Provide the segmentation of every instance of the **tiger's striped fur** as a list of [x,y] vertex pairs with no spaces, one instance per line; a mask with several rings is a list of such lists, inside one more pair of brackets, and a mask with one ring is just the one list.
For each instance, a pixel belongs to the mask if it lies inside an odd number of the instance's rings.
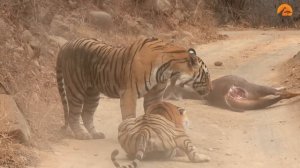
[[198,154],[195,148],[192,144],[190,139],[186,133],[184,129],[185,113],[182,109],[170,103],[163,102],[161,103],[157,103],[152,105],[147,109],[146,114],[137,118],[132,118],[124,120],[119,126],[118,130],[119,132],[118,138],[121,146],[126,152],[130,157],[134,158],[131,164],[125,166],[121,166],[116,160],[116,156],[119,154],[118,150],[114,150],[111,154],[111,158],[114,165],[118,168],[122,167],[123,168],[134,168],[138,167],[139,161],[146,157],[151,158],[155,155],[156,157],[160,156],[166,158],[171,158],[175,155],[176,147],[184,151],[192,162],[202,162],[209,161],[209,157],[202,154]]
[[[96,132],[93,122],[93,115],[98,105],[101,93],[113,98],[120,98],[121,113],[123,119],[135,117],[136,113],[136,102],[138,98],[144,97],[144,108],[147,109],[148,105],[152,103],[161,101],[166,87],[167,87],[169,79],[176,76],[186,85],[191,87],[201,95],[207,94],[211,89],[210,77],[206,66],[202,60],[196,56],[196,52],[192,49],[188,50],[182,47],[154,38],[144,38],[136,41],[128,47],[114,47],[94,39],[80,39],[66,43],[60,50],[58,54],[56,70],[58,87],[64,109],[65,119],[65,125],[63,128],[70,126],[76,138],[80,139],[99,138],[105,138],[101,132]],[[79,125],[80,115],[89,134],[87,134],[83,128]]]

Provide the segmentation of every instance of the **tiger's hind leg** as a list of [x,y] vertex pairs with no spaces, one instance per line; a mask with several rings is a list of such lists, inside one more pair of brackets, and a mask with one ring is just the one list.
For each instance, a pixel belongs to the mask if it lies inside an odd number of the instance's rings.
[[68,100],[69,104],[69,124],[76,139],[83,139],[81,140],[89,139],[91,138],[89,134],[80,126],[80,117],[82,110],[83,102],[79,100],[74,98]]
[[82,119],[85,127],[88,131],[94,140],[95,139],[104,139],[105,137],[105,135],[103,133],[99,132],[97,132],[94,126],[93,120],[94,114],[99,103],[100,96],[100,92],[97,91],[93,89],[89,88],[90,89],[87,89],[83,107]]
[[192,143],[188,136],[184,135],[186,136],[180,136],[175,139],[178,148],[179,148],[185,152],[188,157],[190,161],[195,162],[206,162],[210,161],[210,157],[206,155],[198,153],[196,150],[196,148]]

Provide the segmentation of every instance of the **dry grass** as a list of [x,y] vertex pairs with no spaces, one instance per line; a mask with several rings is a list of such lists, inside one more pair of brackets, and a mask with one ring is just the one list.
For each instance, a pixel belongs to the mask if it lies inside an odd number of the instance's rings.
[[[31,166],[36,165],[37,161],[36,157],[31,148],[32,147],[25,146],[17,143],[7,134],[3,132],[0,132],[0,167],[11,168],[22,168],[26,166]],[[4,117],[0,118],[0,122],[3,122],[4,118]]]
[[36,164],[37,163],[37,159],[31,148],[32,147],[27,147],[17,143],[14,143],[12,139],[9,137],[3,134],[0,134],[0,167],[11,168],[22,168],[28,166],[32,166]]
[[285,26],[294,27],[298,25],[296,21],[299,17],[299,13],[297,13],[297,8],[299,8],[300,2],[299,0],[293,1],[288,1],[294,8],[294,14],[292,18],[283,18],[277,15],[276,12],[277,7],[279,6],[281,2],[285,2],[287,1],[274,0],[276,1],[256,0],[205,0],[209,8],[213,9],[215,12],[215,16],[217,17],[218,23],[223,24],[227,24],[242,25],[248,27],[273,26],[280,27]]
[[281,79],[284,79],[280,82],[282,82],[282,85],[286,86],[289,90],[290,89],[300,92],[300,52],[298,52],[295,56],[286,62],[281,66]]

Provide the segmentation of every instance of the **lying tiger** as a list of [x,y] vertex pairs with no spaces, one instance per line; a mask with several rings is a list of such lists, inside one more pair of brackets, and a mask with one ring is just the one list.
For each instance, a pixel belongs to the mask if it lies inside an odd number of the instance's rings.
[[[207,95],[211,89],[210,75],[204,62],[197,56],[194,49],[188,49],[154,38],[144,38],[137,41],[127,47],[114,47],[94,39],[81,39],[69,42],[63,45],[58,54],[56,70],[58,87],[62,102],[64,111],[65,124],[63,129],[70,127],[77,139],[104,138],[104,134],[96,131],[93,122],[93,116],[99,102],[100,97],[100,93],[112,98],[120,98],[120,102],[122,119],[132,118],[136,116],[136,103],[138,98],[144,97],[144,106],[145,112],[150,103],[160,102],[170,79],[174,76],[178,76],[184,83],[200,95]],[[88,133],[80,126],[80,116]]]
[[124,120],[120,125],[118,129],[119,133],[118,137],[121,147],[125,150],[129,157],[134,159],[130,165],[122,166],[116,161],[116,157],[120,151],[114,150],[111,154],[111,159],[116,168],[121,168],[134,168],[138,167],[138,162],[145,158],[161,158],[170,159],[175,156],[176,152],[178,148],[184,151],[188,157],[190,161],[195,162],[206,162],[210,160],[208,156],[201,154],[197,153],[196,150],[187,134],[186,135],[185,129],[187,121],[185,110],[170,103],[166,102],[160,102],[152,105],[148,107],[146,114],[137,118],[132,118]]

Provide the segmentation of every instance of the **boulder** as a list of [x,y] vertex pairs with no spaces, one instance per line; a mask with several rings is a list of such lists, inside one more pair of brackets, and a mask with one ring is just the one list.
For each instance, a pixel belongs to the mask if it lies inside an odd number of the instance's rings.
[[292,57],[295,58],[293,59],[297,59],[300,60],[300,51]]
[[181,30],[177,30],[179,31],[173,31],[166,33],[161,33],[157,36],[164,38],[162,39],[171,39],[175,40],[176,38],[176,40],[185,41],[184,43],[191,43],[191,40],[195,39],[195,38],[192,33],[191,33],[187,31]]
[[94,5],[101,9],[105,8],[104,7],[104,1],[106,0],[93,0]]
[[214,62],[214,65],[217,66],[222,66],[223,64],[223,62],[219,61]]
[[108,29],[112,27],[113,23],[113,19],[111,15],[103,11],[92,11],[90,12],[89,13],[87,19],[89,23],[93,24],[98,27],[102,29]]
[[181,22],[185,20],[185,17],[182,11],[180,10],[175,10],[175,13],[174,11],[173,16],[177,19],[178,19],[179,22]]
[[22,143],[28,143],[30,140],[30,129],[28,124],[22,113],[20,111],[13,98],[9,95],[4,94],[0,94],[0,133],[8,134],[10,136],[16,140]]
[[158,36],[164,39],[176,39],[178,36],[179,32],[177,31],[170,31],[172,32],[164,33],[160,33]]
[[132,17],[128,15],[125,15],[123,19],[123,24],[125,24],[128,29],[128,32],[140,34],[143,34],[147,36],[151,36],[149,35],[153,32],[153,28],[154,29],[152,24],[149,23],[148,24],[146,20],[140,17]]
[[5,22],[1,17],[0,20],[0,33],[1,31],[0,36],[0,44],[3,44],[8,40],[12,38],[12,27]]
[[39,6],[38,18],[40,22],[48,26],[50,25],[55,15],[55,10],[51,9],[51,7],[45,7]]
[[185,30],[181,31],[182,36],[187,37],[190,39],[193,39],[194,37],[192,33],[187,31],[183,31]]
[[74,9],[78,7],[78,3],[77,2],[72,0],[68,0],[69,6],[73,9]]
[[204,3],[203,0],[202,1],[202,2],[198,0],[182,0],[181,3],[183,4],[180,4],[180,8],[182,8],[183,10],[183,8],[187,9],[191,11],[195,10],[196,6],[197,8],[198,3]]
[[171,10],[172,8],[172,6],[170,2],[168,1],[170,0],[146,0],[141,4],[143,9],[148,10],[153,10],[157,12],[167,12]]
[[29,30],[24,30],[22,33],[21,38],[23,42],[29,42],[33,40],[34,40],[34,38],[32,34]]
[[59,36],[47,36],[48,40],[49,40],[53,42],[59,46],[61,47],[61,46],[67,42],[68,41],[64,38]]
[[63,16],[59,15],[55,15],[52,21],[51,22],[50,26],[51,30],[54,35],[61,35],[65,33],[65,32],[69,32],[70,30],[70,26],[64,22]]
[[9,92],[3,83],[0,81],[0,94],[9,94]]
[[25,48],[30,58],[34,58],[32,57],[38,58],[40,56],[41,48],[40,41],[32,35],[32,33],[28,30],[24,30],[22,33],[21,37],[22,41],[26,43],[26,48]]

